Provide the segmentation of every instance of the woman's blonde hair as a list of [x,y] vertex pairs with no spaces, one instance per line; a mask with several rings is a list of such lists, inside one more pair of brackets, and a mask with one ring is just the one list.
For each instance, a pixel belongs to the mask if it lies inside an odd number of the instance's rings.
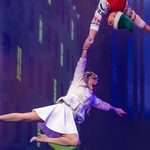
[[83,79],[87,85],[89,78],[90,77],[94,78],[99,79],[98,75],[91,71],[86,71],[84,74]]

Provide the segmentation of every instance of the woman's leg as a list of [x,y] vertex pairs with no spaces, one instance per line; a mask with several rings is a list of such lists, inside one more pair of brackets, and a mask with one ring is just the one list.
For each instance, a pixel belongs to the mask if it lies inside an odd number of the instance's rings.
[[76,134],[64,134],[60,137],[56,138],[49,138],[48,136],[41,134],[40,133],[38,137],[35,136],[31,138],[30,143],[35,142],[33,141],[40,142],[44,142],[56,144],[66,146],[75,146],[79,144],[79,136]]
[[0,121],[42,121],[41,117],[40,119],[36,112],[32,111],[34,112],[22,113],[13,113],[2,115],[0,115]]

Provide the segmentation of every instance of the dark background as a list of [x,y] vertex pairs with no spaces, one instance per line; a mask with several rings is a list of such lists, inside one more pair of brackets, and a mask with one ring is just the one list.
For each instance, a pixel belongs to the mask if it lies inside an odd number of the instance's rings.
[[[90,0],[15,0],[0,0],[0,114],[15,112],[29,112],[34,108],[52,104],[61,96],[66,94],[68,88],[73,75],[74,69],[82,50],[82,45],[88,34],[90,23],[99,0],[92,1]],[[150,76],[149,63],[150,53],[149,48],[150,34],[135,28],[134,32],[130,34],[125,30],[114,30],[107,25],[106,18],[104,17],[98,34],[88,54],[87,70],[91,70],[97,73],[100,77],[99,85],[96,90],[96,95],[103,100],[108,102],[113,105],[123,108],[128,114],[124,117],[119,117],[113,112],[105,112],[97,110],[93,108],[84,123],[79,127],[81,144],[78,149],[83,150],[150,150],[149,140],[150,130],[150,91]],[[31,145],[29,143],[30,138],[40,132],[36,123],[16,122],[18,123],[6,123],[0,122],[0,150],[22,150],[51,149],[47,143],[35,143]],[[150,4],[149,0],[134,0],[128,2],[145,21],[150,24],[149,12]]]

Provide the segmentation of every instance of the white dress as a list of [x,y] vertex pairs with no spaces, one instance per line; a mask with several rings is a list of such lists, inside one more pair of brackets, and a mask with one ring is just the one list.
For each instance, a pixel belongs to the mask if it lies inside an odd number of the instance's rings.
[[101,100],[94,95],[92,90],[91,92],[89,88],[88,88],[83,79],[84,71],[85,73],[86,62],[86,58],[80,58],[77,64],[74,75],[73,80],[68,91],[66,96],[60,97],[56,102],[56,104],[44,107],[33,109],[44,122],[45,123],[40,124],[40,128],[42,129],[44,133],[50,137],[52,136],[52,130],[56,133],[65,134],[78,134],[77,128],[75,122],[81,123],[84,121],[85,111],[91,106],[93,106],[97,108],[102,110],[106,110],[106,111],[110,109],[110,104],[107,103]]

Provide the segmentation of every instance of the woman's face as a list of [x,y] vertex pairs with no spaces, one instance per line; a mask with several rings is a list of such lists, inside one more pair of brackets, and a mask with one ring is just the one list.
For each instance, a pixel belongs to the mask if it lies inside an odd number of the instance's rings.
[[89,89],[93,91],[98,83],[98,78],[96,77],[90,76],[88,79],[88,85]]

